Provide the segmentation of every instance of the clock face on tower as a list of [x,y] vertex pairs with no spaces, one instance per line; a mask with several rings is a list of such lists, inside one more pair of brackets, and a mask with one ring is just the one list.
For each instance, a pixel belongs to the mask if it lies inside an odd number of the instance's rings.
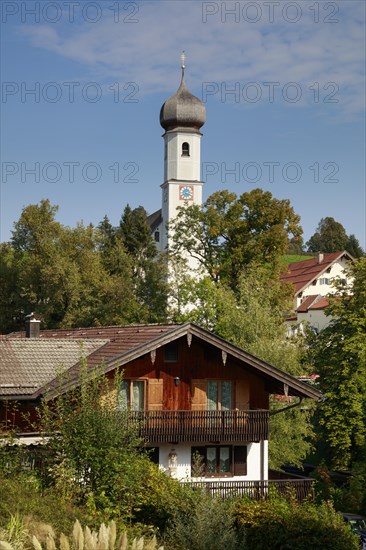
[[179,199],[182,200],[193,200],[193,186],[187,185],[182,185],[180,186],[179,187]]

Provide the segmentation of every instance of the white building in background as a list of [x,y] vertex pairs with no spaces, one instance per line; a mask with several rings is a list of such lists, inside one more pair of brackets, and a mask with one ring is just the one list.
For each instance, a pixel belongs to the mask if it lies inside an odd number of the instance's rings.
[[350,282],[346,269],[348,263],[354,259],[347,251],[340,251],[331,253],[319,253],[316,257],[295,262],[288,265],[286,272],[282,273],[281,278],[282,282],[291,283],[294,287],[294,307],[295,315],[288,320],[293,325],[298,326],[305,322],[316,332],[321,332],[333,319],[325,314],[325,309],[329,305],[328,296],[336,292],[336,288],[333,284],[336,279],[345,279],[349,284]]
[[[182,72],[181,82],[177,92],[166,101],[161,108],[160,115],[160,123],[165,131],[163,135],[164,143],[164,181],[161,186],[162,190],[162,208],[148,217],[148,222],[151,227],[154,238],[160,251],[169,251],[171,243],[167,230],[167,224],[177,216],[177,207],[191,204],[202,205],[201,156],[201,139],[202,135],[200,131],[206,120],[206,108],[200,99],[190,93],[185,82],[185,57],[183,51],[181,68]],[[188,266],[192,271],[198,267],[197,262],[191,257],[187,256]]]

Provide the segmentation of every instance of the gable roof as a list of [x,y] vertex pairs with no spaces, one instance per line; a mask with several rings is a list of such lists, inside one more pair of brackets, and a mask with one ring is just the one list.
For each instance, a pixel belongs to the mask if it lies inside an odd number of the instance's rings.
[[[35,373],[34,379],[38,386],[25,394],[35,399],[41,396],[51,398],[60,391],[66,391],[78,384],[80,367],[80,340],[84,340],[84,349],[90,352],[87,356],[88,367],[92,369],[102,364],[106,367],[103,371],[108,372],[123,366],[136,359],[182,337],[186,337],[189,346],[192,338],[196,338],[202,342],[214,346],[227,356],[227,361],[232,360],[264,379],[269,392],[279,394],[288,393],[288,395],[320,399],[321,393],[314,388],[234,345],[214,334],[191,323],[179,324],[135,325],[111,327],[85,328],[68,330],[64,329],[41,331],[40,338],[34,339],[24,339],[24,333],[14,333],[0,340],[0,346],[9,346],[9,342],[16,343],[29,342],[28,347],[35,349],[32,353],[36,354],[36,348],[42,350],[44,345],[48,346],[50,350],[56,348],[64,342],[74,343],[78,345],[78,355],[73,357],[65,368],[68,372],[67,377],[60,389],[60,382],[53,369],[53,375],[46,380],[40,376],[40,372]],[[32,373],[35,366],[29,367],[30,363],[25,361],[24,368],[29,368],[30,377],[33,381]],[[94,343],[95,349],[88,348],[87,345]]]
[[329,306],[329,301],[327,297],[321,297],[321,298],[312,304],[310,305],[309,310],[317,310],[324,309]]
[[329,306],[329,302],[328,298],[319,294],[317,295],[311,295],[307,296],[296,310],[296,313],[305,313],[311,310],[319,310],[324,309]]
[[350,261],[354,258],[346,251],[338,251],[340,252],[327,253],[305,260],[291,263],[287,266],[287,270],[280,275],[281,281],[291,283],[295,286],[295,294],[297,294],[309,285],[313,281],[321,275],[336,262],[344,257]]
[[315,301],[316,299],[320,298],[320,295],[310,295],[308,296],[307,296],[296,310],[297,313],[304,313],[308,311],[308,310]]

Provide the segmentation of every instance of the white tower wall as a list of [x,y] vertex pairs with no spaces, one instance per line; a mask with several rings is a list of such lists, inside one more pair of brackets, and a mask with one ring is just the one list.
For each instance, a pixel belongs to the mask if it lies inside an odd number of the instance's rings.
[[[178,180],[200,181],[200,156],[201,134],[184,132],[169,132],[164,135],[165,147],[164,172],[164,181],[166,182],[173,179]],[[182,156],[182,150],[183,143],[189,144],[189,156]]]

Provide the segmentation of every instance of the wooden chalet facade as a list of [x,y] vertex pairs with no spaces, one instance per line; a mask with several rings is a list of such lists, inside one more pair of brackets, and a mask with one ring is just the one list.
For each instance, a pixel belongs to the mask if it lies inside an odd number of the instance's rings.
[[[279,394],[294,398],[308,398],[319,399],[321,395],[317,390],[194,324],[188,323],[180,325],[151,325],[74,329],[68,330],[40,331],[36,338],[26,338],[23,332],[0,338],[0,395],[2,402],[2,420],[6,420],[6,411],[10,401],[17,399],[29,409],[41,399],[52,399],[60,391],[54,373],[48,372],[49,380],[32,391],[22,388],[22,381],[13,381],[12,361],[23,362],[22,368],[31,378],[32,362],[23,350],[31,346],[33,354],[44,345],[53,347],[84,342],[86,357],[90,370],[104,362],[107,375],[112,377],[116,368],[123,368],[124,376],[118,393],[115,397],[116,406],[130,410],[130,421],[137,421],[148,446],[154,449],[151,456],[168,474],[182,481],[227,485],[233,482],[268,484],[269,394]],[[69,373],[62,392],[78,383],[79,361],[70,366],[71,360],[63,367]],[[11,358],[6,355],[8,349],[13,349]],[[25,432],[27,427],[23,425],[20,430]]]

